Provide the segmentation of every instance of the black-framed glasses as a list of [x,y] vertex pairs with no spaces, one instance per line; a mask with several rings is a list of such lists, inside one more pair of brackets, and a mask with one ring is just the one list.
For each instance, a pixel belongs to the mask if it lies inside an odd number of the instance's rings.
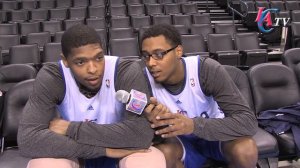
[[146,60],[149,60],[150,58],[151,57],[156,60],[160,60],[161,59],[168,53],[178,47],[178,45],[165,51],[155,51],[151,54],[148,53],[144,51],[141,52],[141,57]]

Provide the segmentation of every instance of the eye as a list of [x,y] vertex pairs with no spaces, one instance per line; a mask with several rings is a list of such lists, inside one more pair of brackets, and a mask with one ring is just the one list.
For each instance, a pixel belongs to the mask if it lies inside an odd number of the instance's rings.
[[84,60],[76,60],[74,63],[78,66],[82,66],[84,64]]
[[162,58],[163,56],[164,55],[162,51],[156,51],[155,54],[157,57]]
[[150,54],[146,52],[141,52],[141,56],[145,58],[149,57]]
[[101,61],[104,57],[101,55],[96,57],[96,61]]

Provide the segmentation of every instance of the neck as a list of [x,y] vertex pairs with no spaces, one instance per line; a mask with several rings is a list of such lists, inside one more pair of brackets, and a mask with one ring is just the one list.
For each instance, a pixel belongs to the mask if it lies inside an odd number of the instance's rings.
[[182,58],[178,60],[177,63],[179,65],[177,65],[172,78],[170,81],[171,82],[166,82],[165,85],[176,85],[180,83],[182,83],[183,79],[184,81],[185,69],[184,63],[182,59]]
[[100,89],[100,88],[96,90],[91,90],[89,89],[77,82],[78,88],[79,86],[79,91],[88,98],[94,97],[98,92]]

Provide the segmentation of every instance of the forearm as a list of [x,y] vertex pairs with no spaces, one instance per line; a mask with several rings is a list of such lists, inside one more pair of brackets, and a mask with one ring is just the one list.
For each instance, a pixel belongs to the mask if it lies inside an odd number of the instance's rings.
[[251,136],[255,134],[257,130],[257,122],[254,116],[255,115],[251,115],[243,114],[241,115],[237,115],[234,117],[216,118],[210,119],[202,118],[198,117],[193,119],[194,123],[194,134],[199,137],[210,141],[226,141],[235,139],[239,137],[246,136]]
[[56,134],[52,132],[46,128],[47,126],[42,124],[34,123],[29,124],[21,123],[19,127],[18,138],[18,145],[22,155],[33,158],[47,157],[56,158],[94,158],[102,156],[105,156],[105,149],[101,147],[98,147],[80,144],[69,138],[61,135]]
[[67,136],[75,140],[76,142],[89,145],[93,145],[98,146],[110,148],[124,148],[133,149],[148,148],[151,144],[153,138],[154,132],[150,126],[149,122],[143,117],[138,117],[133,119],[129,119],[119,123],[109,124],[97,124],[89,122],[71,122],[67,131]]

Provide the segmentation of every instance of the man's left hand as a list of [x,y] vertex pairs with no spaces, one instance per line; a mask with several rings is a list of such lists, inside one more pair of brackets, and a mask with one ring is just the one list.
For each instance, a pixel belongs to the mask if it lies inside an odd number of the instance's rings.
[[194,129],[194,124],[193,120],[181,114],[173,113],[166,113],[159,115],[157,118],[159,121],[151,125],[152,128],[156,128],[162,126],[167,126],[165,125],[169,126],[156,131],[155,134],[160,135],[164,138],[174,137],[178,135],[187,135],[193,133]]
[[65,135],[66,135],[67,130],[70,123],[71,122],[61,119],[55,119],[51,121],[49,127],[50,130],[58,134]]

